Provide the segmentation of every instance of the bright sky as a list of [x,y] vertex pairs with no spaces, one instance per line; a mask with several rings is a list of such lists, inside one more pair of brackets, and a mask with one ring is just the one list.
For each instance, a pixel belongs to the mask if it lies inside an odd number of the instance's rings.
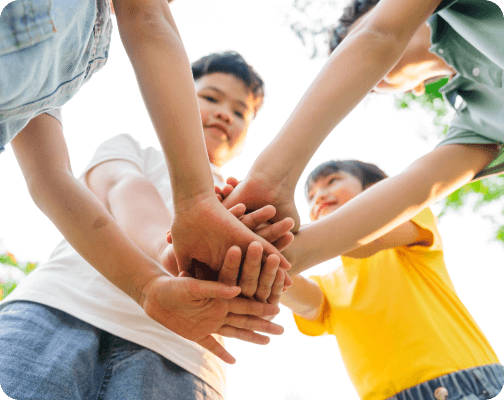
[[[214,51],[237,50],[259,72],[265,81],[267,94],[264,105],[250,129],[247,144],[241,157],[223,168],[224,174],[243,178],[256,156],[275,135],[323,64],[325,59],[308,60],[309,52],[284,22],[286,12],[293,0],[257,0],[253,2],[230,0],[176,0],[171,7],[191,61]],[[284,326],[286,331],[282,337],[274,337],[268,346],[262,347],[233,340],[227,340],[229,350],[238,360],[237,364],[228,368],[228,400],[254,400],[258,398],[288,400],[358,399],[342,363],[334,337],[306,337],[298,332],[289,311],[284,307],[276,321]],[[109,62],[64,108],[64,129],[75,175],[79,175],[100,143],[110,137],[123,132],[130,133],[145,146],[159,147],[137,87],[133,72],[115,28]],[[392,176],[435,145],[431,124],[432,118],[422,110],[396,111],[391,97],[373,96],[365,100],[326,140],[307,167],[307,172],[320,163],[332,158],[356,158],[376,163]],[[462,214],[451,214],[440,222],[440,229],[444,240],[446,261],[459,296],[484,332],[500,358],[504,361],[504,329],[500,307],[504,302],[504,246],[492,240],[492,224],[468,211]],[[21,260],[45,261],[61,237],[58,232],[31,201],[10,146],[6,152],[0,156],[2,183],[1,201],[3,212],[0,228],[0,251],[9,250]],[[296,199],[304,223],[308,222],[308,213],[302,189],[303,175]],[[311,270],[310,274],[328,272],[340,264],[337,259]],[[502,211],[501,207],[493,210],[496,214]],[[165,73],[171,73],[168,64]]]

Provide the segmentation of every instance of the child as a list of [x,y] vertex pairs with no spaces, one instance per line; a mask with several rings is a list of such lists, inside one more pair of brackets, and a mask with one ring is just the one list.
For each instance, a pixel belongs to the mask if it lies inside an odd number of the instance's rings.
[[[338,46],[274,141],[259,157],[243,182],[224,203],[229,206],[243,201],[250,210],[271,203],[278,209],[277,217],[292,216],[300,224],[293,198],[295,186],[308,161],[326,136],[370,91],[421,91],[425,81],[447,75],[452,79],[443,89],[446,99],[459,109],[447,136],[437,148],[413,163],[400,174],[374,187],[333,216],[332,223],[336,225],[340,237],[333,244],[332,258],[370,242],[410,219],[425,207],[437,201],[475,178],[501,172],[504,167],[504,154],[500,147],[504,140],[504,92],[501,79],[504,72],[504,49],[500,40],[504,34],[504,19],[501,11],[495,3],[485,0],[426,1],[422,0],[384,0],[374,7],[376,0],[355,0],[336,29],[332,47]],[[391,200],[389,193],[402,193]]]
[[[9,396],[18,399],[154,399],[193,400],[202,398],[222,399],[225,383],[223,360],[232,364],[234,359],[211,334],[215,333],[265,345],[269,340],[255,331],[279,334],[283,328],[257,317],[278,313],[278,306],[236,297],[241,289],[227,283],[236,282],[241,261],[241,250],[235,246],[230,248],[217,283],[187,278],[173,278],[166,270],[177,275],[178,269],[171,247],[166,243],[164,234],[173,217],[172,195],[167,167],[161,152],[151,148],[143,149],[130,135],[122,134],[100,145],[81,179],[111,214],[132,245],[137,246],[156,266],[162,265],[157,276],[147,283],[138,304],[101,275],[64,240],[56,248],[47,263],[38,267],[1,303],[0,314],[0,364],[0,385]],[[262,98],[263,83],[256,73],[236,52],[209,55],[193,64],[196,90],[210,159],[217,165],[222,165],[237,155]],[[278,272],[279,256],[269,255],[261,272],[262,245],[254,241],[249,247],[241,274],[242,286],[241,293],[265,303],[276,303],[283,288],[283,274]],[[251,229],[272,217],[274,209],[270,206],[257,213],[244,216],[239,222]],[[260,234],[273,242],[291,229],[294,221],[286,220],[276,226],[279,230],[265,229]],[[222,184],[218,166],[213,166],[214,183]],[[242,207],[233,211],[233,218],[245,212]]]
[[[442,245],[435,218],[430,209],[426,208],[409,220],[378,239],[341,257],[342,266],[326,276],[315,276],[307,279],[299,275],[293,277],[294,285],[282,295],[281,302],[293,311],[295,320],[300,331],[311,336],[331,334],[336,336],[342,357],[350,377],[361,399],[366,400],[448,400],[491,399],[500,392],[504,383],[504,369],[484,335],[457,296],[444,262]],[[323,220],[377,182],[387,177],[376,165],[353,160],[325,162],[310,174],[306,184],[311,219],[316,222],[300,229],[293,243],[285,252],[291,262],[293,273],[305,269],[304,263],[312,264],[311,258],[317,259],[327,251],[327,244],[320,244],[320,237],[332,235],[324,229]]]
[[[127,238],[123,236],[123,248],[118,247],[112,237],[119,235],[118,227],[92,194],[73,177],[57,109],[67,102],[92,75],[106,63],[112,29],[109,0],[16,0],[6,5],[0,17],[0,151],[10,142],[23,173],[31,195],[38,207],[47,215],[73,247],[89,262],[121,289],[136,299],[147,281],[158,272],[157,267],[133,247],[126,244]],[[241,225],[215,198],[210,167],[208,163],[189,62],[166,0],[116,0],[114,6],[121,37],[136,74],[139,85],[166,158],[173,187],[174,219],[172,229],[175,253],[183,270],[193,258],[219,269],[227,249],[236,243],[244,251],[252,241],[259,240],[267,253],[280,255],[283,269],[288,267],[285,260],[273,246]],[[140,265],[145,278],[134,285],[127,285],[122,277],[130,279]],[[105,242],[108,249],[105,255],[99,244]]]

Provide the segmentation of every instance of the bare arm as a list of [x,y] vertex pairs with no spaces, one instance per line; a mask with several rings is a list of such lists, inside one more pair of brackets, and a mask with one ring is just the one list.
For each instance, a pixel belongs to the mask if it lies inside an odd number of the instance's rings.
[[382,0],[359,25],[351,31],[330,57],[325,65],[305,93],[285,124],[270,145],[260,154],[242,185],[224,202],[228,206],[241,202],[251,209],[258,208],[266,204],[272,204],[278,209],[278,219],[288,216],[294,217],[296,223],[294,233],[299,227],[299,219],[294,202],[294,191],[299,178],[314,153],[326,137],[334,128],[376,85],[394,66],[398,62],[414,34],[433,12],[442,0]]
[[258,240],[267,254],[277,254],[280,258],[282,268],[289,268],[288,263],[275,247],[246,228],[223,207],[215,196],[211,171],[206,151],[194,84],[188,58],[166,0],[114,0],[114,7],[122,41],[133,66],[143,98],[165,155],[172,184],[174,204],[174,213],[172,226],[173,246],[180,270],[188,270],[192,259],[202,262],[216,271],[220,270],[227,250],[236,243],[244,253],[251,241]]
[[[399,175],[389,178],[374,185],[330,215],[323,219],[307,226],[299,231],[290,247],[284,252],[292,263],[292,274],[299,273],[317,264],[344,254],[351,255],[351,251],[368,244],[367,250],[363,247],[360,251],[373,253],[388,246],[395,247],[400,243],[396,238],[409,232],[402,245],[430,240],[421,232],[416,232],[410,224],[403,225],[427,206],[443,198],[452,191],[470,181],[474,175],[489,163],[495,155],[495,146],[447,145],[438,148],[416,161]],[[376,240],[401,225],[399,230],[382,239]]]
[[292,276],[293,284],[281,297],[279,302],[292,310],[292,312],[308,320],[317,320],[322,312],[324,297],[320,287],[315,282],[300,275]]
[[382,0],[370,13],[368,17],[353,29],[333,53],[321,71],[305,93],[293,112],[272,143],[261,153],[252,170],[265,171],[275,171],[276,176],[288,176],[289,181],[296,183],[309,160],[325,138],[332,130],[376,85],[394,66],[400,59],[409,42],[417,30],[433,12],[442,0]]
[[138,302],[143,288],[150,280],[163,273],[160,267],[140,250],[131,239],[127,237],[107,210],[94,194],[73,176],[61,124],[49,115],[42,114],[32,120],[12,141],[12,146],[26,181],[31,196],[38,207],[46,214],[76,251],[110,281]]

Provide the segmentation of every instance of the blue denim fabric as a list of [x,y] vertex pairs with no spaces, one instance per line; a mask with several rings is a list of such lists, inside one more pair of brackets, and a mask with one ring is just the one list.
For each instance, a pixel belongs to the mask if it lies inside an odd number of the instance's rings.
[[0,16],[0,150],[18,134],[32,118],[44,112],[60,107],[70,99],[91,76],[94,72],[101,68],[107,60],[112,26],[108,0],[16,0],[7,5]]
[[[504,385],[504,367],[499,364],[492,364],[459,371],[428,381],[401,392],[386,400],[485,400],[493,398],[500,393]],[[439,388],[445,388],[448,393],[448,397],[435,397],[435,393],[439,395]]]
[[108,333],[56,309],[31,302],[11,302],[0,308],[0,384],[4,392],[10,397],[17,400],[119,400],[222,400],[222,396],[197,377],[154,352],[141,346]]

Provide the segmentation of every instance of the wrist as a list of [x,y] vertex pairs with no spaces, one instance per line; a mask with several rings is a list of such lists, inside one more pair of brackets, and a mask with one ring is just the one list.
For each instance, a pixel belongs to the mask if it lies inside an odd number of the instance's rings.
[[217,197],[215,194],[215,190],[213,186],[212,186],[211,190],[204,189],[183,195],[181,195],[176,198],[174,197],[173,203],[174,209],[175,214],[182,214],[188,211],[196,205],[204,202],[207,204],[213,204],[213,202],[219,202]]
[[151,276],[144,280],[140,287],[138,287],[138,296],[133,299],[143,308],[149,292],[157,281],[162,278],[174,278],[160,271],[160,273],[151,275]]

